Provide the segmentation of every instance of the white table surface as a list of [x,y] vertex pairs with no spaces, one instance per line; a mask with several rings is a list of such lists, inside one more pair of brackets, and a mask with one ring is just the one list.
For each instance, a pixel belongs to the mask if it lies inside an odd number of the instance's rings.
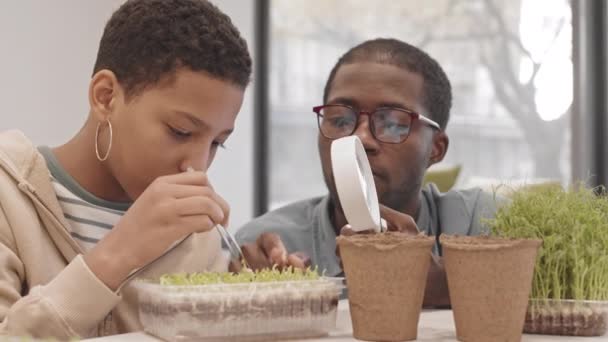
[[[455,327],[451,310],[424,310],[422,311],[418,327],[418,337],[417,341],[456,342]],[[321,338],[301,340],[309,342],[331,342],[358,341],[352,337],[352,327],[348,305],[348,301],[340,301],[338,309],[337,323],[336,329],[330,332],[329,336]],[[142,332],[133,333],[90,339],[84,341],[107,342],[156,342],[163,341]],[[572,341],[591,342],[608,341],[608,336],[600,337],[580,337],[564,336],[532,335],[524,334],[522,341],[542,342],[547,341]]]

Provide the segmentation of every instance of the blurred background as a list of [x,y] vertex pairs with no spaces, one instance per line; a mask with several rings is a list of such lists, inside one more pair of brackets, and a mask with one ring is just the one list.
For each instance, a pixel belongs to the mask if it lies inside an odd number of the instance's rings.
[[[608,129],[606,91],[607,4],[602,0],[399,0],[212,0],[230,16],[248,41],[256,65],[252,84],[237,123],[237,130],[211,168],[211,178],[216,188],[232,206],[231,226],[235,228],[263,212],[293,201],[326,193],[318,157],[316,119],[310,108],[322,103],[322,91],[330,70],[340,56],[351,47],[365,40],[378,37],[395,37],[422,48],[443,66],[452,83],[454,102],[447,130],[450,137],[450,146],[446,160],[429,171],[447,188],[485,187],[505,183],[514,184],[552,181],[567,185],[580,178],[593,185],[606,184],[608,169],[604,132]],[[0,89],[0,130],[19,128],[37,143],[54,146],[62,143],[81,127],[88,112],[87,88],[103,26],[121,0],[88,1],[68,0],[45,1],[21,0],[0,3],[0,71],[2,78]]]

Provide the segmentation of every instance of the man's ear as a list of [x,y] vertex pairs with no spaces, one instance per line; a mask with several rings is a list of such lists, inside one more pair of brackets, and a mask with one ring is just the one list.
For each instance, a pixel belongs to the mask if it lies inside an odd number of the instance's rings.
[[123,96],[121,87],[119,84],[115,74],[109,70],[105,69],[97,72],[91,79],[89,87],[89,100],[91,111],[96,119],[103,122],[109,118],[114,108],[116,101]]
[[429,167],[434,164],[441,162],[444,158],[447,152],[449,144],[449,139],[447,135],[444,131],[440,131],[434,133],[433,137],[431,155],[429,159],[429,164],[426,166]]

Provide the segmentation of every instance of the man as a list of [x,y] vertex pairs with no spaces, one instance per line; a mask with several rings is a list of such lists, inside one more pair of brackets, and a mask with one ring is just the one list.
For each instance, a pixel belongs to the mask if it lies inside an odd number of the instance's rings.
[[[332,140],[354,134],[361,139],[371,165],[381,207],[381,216],[387,220],[389,229],[415,234],[421,231],[437,237],[442,233],[468,235],[480,234],[483,230],[480,218],[494,215],[494,198],[478,189],[440,193],[433,184],[422,188],[424,174],[430,166],[443,160],[450,142],[445,130],[448,121],[452,98],[449,80],[439,64],[425,52],[404,42],[393,39],[374,39],[355,46],[340,58],[330,73],[324,92],[323,105],[314,108],[319,124],[318,145],[324,177],[329,192],[328,196],[314,198],[291,204],[264,215],[245,225],[236,235],[249,259],[262,259],[268,255],[260,246],[260,241],[280,239],[289,252],[301,251],[309,255],[311,263],[330,276],[343,274],[336,252],[336,236],[341,233],[350,233],[337,194],[331,167],[330,148]],[[435,257],[429,275],[425,297],[425,306],[449,305],[446,277],[441,258],[441,248],[438,242],[434,249]]]

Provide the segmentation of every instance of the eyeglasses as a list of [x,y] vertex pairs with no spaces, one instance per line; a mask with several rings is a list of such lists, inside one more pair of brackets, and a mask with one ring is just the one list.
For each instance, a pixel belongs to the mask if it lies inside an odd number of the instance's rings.
[[317,115],[319,129],[323,136],[329,139],[336,139],[347,136],[352,135],[357,128],[358,118],[361,115],[368,115],[370,120],[369,122],[370,130],[375,139],[382,142],[395,144],[404,142],[407,138],[415,121],[418,120],[440,131],[441,129],[438,123],[420,114],[401,108],[383,107],[375,109],[373,112],[359,111],[349,106],[337,104],[314,106],[313,110]]

